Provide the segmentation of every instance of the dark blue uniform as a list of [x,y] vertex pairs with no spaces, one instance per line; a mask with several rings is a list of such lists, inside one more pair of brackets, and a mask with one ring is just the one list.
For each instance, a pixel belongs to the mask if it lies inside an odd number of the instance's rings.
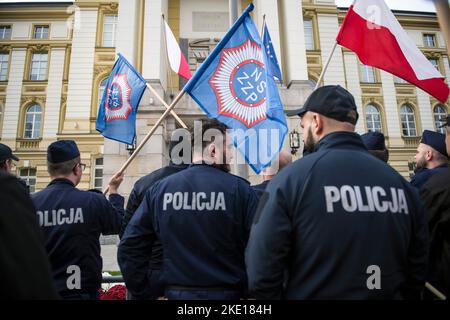
[[[155,183],[164,178],[181,171],[187,168],[189,166],[184,164],[176,165],[171,161],[169,165],[159,169],[139,179],[135,184],[131,192],[128,200],[121,230],[120,236],[121,238],[129,222],[144,198],[146,193]],[[164,284],[160,281],[161,271],[163,260],[163,253],[161,244],[159,240],[155,239],[152,248],[152,254],[149,265],[149,272],[148,276],[151,287],[151,292],[150,299],[156,299],[159,297],[164,295]]]
[[[318,144],[315,152],[295,162],[281,171],[271,182],[262,198],[252,229],[247,250],[247,261],[250,295],[260,299],[356,299],[417,297],[424,286],[427,261],[428,233],[424,208],[417,191],[395,171],[383,162],[370,155],[357,134],[348,132],[337,132],[326,135]],[[380,289],[374,279],[379,275]]]
[[412,178],[410,183],[415,187],[419,189],[421,189],[423,185],[427,182],[429,178],[435,174],[442,173],[443,173],[449,168],[447,163],[442,165],[435,168],[431,169],[424,168],[418,171]]
[[[169,298],[196,298],[190,294],[184,295],[190,289],[210,291],[203,296],[195,296],[202,298],[226,298],[226,294],[220,295],[221,291],[228,290],[238,293],[230,297],[236,298],[246,289],[247,279],[245,270],[244,255],[253,216],[257,203],[257,197],[246,180],[205,164],[193,164],[187,169],[161,180],[148,191],[144,200],[132,218],[121,240],[118,251],[118,260],[128,288],[135,298],[147,298],[149,294],[146,276],[153,243],[157,235],[163,246],[164,257],[162,281],[168,285],[166,293]],[[170,294],[178,290],[179,296]]]
[[[99,235],[119,234],[123,216],[124,198],[117,194],[110,194],[109,201],[101,194],[78,190],[68,179],[55,179],[45,189],[32,195],[33,201],[37,211],[38,220],[45,237],[45,245],[49,258],[55,283],[57,290],[62,297],[71,299],[95,298],[101,285],[102,260],[100,254]],[[69,289],[67,282],[70,276],[76,273],[73,266],[78,267],[81,275],[81,287]]]
[[261,196],[263,194],[267,187],[270,181],[271,180],[266,180],[261,183],[257,185],[253,185],[252,187],[255,192],[256,192],[258,196]]

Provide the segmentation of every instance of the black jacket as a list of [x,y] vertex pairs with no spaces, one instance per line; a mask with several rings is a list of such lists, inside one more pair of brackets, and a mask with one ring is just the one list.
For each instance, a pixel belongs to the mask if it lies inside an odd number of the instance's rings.
[[[253,297],[265,299],[368,299],[392,299],[406,297],[418,298],[424,285],[427,261],[428,235],[424,208],[417,191],[388,165],[369,154],[358,134],[347,132],[337,132],[326,135],[317,145],[315,152],[295,162],[281,171],[270,183],[260,202],[251,233],[247,250],[247,263],[250,292]],[[373,281],[378,273],[381,289]],[[286,270],[288,275],[285,289],[283,283]]]
[[428,224],[430,232],[430,262],[428,276],[428,281],[439,289],[445,292],[447,296],[450,295],[450,168],[446,171],[433,175],[421,189],[421,196],[426,206],[427,210]]
[[160,238],[164,253],[164,261],[162,279],[165,284],[187,287],[227,287],[245,291],[247,282],[244,259],[244,253],[257,201],[257,196],[246,180],[205,164],[194,164],[185,170],[161,180],[148,191],[143,202],[134,215],[121,240],[118,250],[118,261],[128,288],[136,298],[144,298],[148,295],[146,281],[146,271],[149,261],[148,253],[152,251],[152,245],[156,237]]
[[[111,194],[108,201],[103,194],[80,190],[75,187],[72,182],[66,179],[55,179],[44,189],[32,195],[39,223],[45,237],[45,245],[50,261],[57,290],[61,296],[85,293],[95,293],[101,286],[102,259],[100,255],[100,234],[107,235],[119,233],[123,216],[124,198],[117,194]],[[77,274],[73,266],[78,267],[81,275],[81,288],[69,287],[67,282],[71,276]]]
[[[171,162],[168,166],[159,169],[139,179],[135,184],[131,192],[128,200],[124,217],[121,230],[120,236],[121,238],[129,222],[144,198],[147,191],[157,182],[164,178],[188,168],[188,165],[176,165]],[[159,269],[161,268],[163,256],[161,244],[157,238],[153,244],[152,256],[150,262],[150,269]]]
[[1,286],[0,299],[57,299],[58,297],[54,286],[46,251],[44,247],[44,240],[36,219],[35,209],[27,191],[22,182],[8,174],[0,173],[0,282]]

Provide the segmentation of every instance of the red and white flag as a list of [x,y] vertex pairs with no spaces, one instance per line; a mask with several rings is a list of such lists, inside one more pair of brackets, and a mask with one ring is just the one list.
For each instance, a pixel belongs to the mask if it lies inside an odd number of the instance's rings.
[[358,56],[362,63],[384,70],[417,86],[444,103],[449,98],[450,90],[443,77],[428,60],[409,37],[396,18],[383,0],[355,0],[353,4],[348,11],[336,40],[341,45],[355,52]]
[[167,51],[170,66],[174,72],[188,80],[192,77],[188,64],[177,42],[175,37],[166,21],[164,20]]

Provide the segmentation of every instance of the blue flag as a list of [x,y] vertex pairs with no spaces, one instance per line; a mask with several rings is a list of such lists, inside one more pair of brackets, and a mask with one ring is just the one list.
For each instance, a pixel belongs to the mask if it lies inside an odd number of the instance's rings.
[[264,46],[266,53],[268,61],[268,73],[279,80],[280,81],[282,81],[282,76],[279,64],[276,55],[266,23],[264,23],[263,40]]
[[136,113],[142,96],[146,88],[146,81],[120,53],[118,58],[107,81],[103,97],[98,109],[98,113],[96,125],[96,130],[100,132],[104,137],[131,145],[135,137]]
[[216,118],[232,129],[230,133],[234,144],[254,171],[260,173],[278,154],[282,146],[287,130],[286,120],[276,84],[267,67],[269,65],[263,43],[249,14],[253,9],[253,4],[250,4],[186,85],[184,89],[200,106],[210,118]]

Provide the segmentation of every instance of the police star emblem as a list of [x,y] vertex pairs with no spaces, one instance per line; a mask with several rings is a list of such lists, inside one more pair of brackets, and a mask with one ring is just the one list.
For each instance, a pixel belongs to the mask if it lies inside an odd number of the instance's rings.
[[219,114],[231,117],[241,122],[248,128],[252,127],[267,118],[266,87],[267,87],[263,59],[262,47],[248,38],[243,44],[235,47],[222,50],[220,60],[214,73],[209,82],[216,96],[218,103],[218,112]]
[[111,84],[108,88],[106,98],[107,100],[105,104],[105,119],[107,122],[120,119],[127,120],[129,115],[132,111],[132,108],[130,100],[131,92],[131,88],[127,80],[126,74],[118,74],[114,76]]

